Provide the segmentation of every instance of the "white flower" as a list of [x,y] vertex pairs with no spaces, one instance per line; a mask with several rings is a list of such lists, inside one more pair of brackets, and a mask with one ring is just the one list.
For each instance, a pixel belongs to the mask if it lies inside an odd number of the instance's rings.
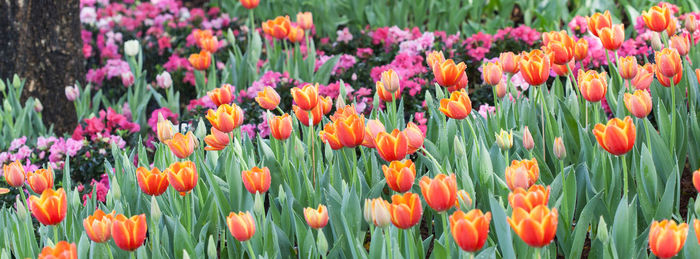
[[165,89],[171,87],[173,82],[170,74],[166,71],[165,71],[159,75],[156,76],[156,80],[158,87]]
[[140,45],[138,41],[136,40],[129,40],[124,43],[124,50],[126,55],[131,56],[136,56],[139,52]]

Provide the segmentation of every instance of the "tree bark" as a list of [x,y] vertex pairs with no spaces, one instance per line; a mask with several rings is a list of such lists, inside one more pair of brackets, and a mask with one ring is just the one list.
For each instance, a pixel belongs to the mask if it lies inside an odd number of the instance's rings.
[[23,96],[23,100],[30,96],[34,97],[40,100],[44,108],[42,114],[45,124],[54,124],[54,130],[60,133],[72,131],[76,125],[76,116],[73,104],[65,98],[64,90],[65,86],[72,85],[77,81],[84,81],[85,75],[84,58],[82,52],[82,44],[80,18],[80,0],[0,0],[0,78],[11,78],[15,73],[26,80]]

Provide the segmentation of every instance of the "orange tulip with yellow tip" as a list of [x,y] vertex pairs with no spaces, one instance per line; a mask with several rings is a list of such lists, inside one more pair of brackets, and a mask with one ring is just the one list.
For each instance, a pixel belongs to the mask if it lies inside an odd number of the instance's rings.
[[222,105],[225,104],[229,104],[232,102],[233,98],[233,88],[234,87],[229,84],[225,84],[218,88],[214,89],[208,92],[207,93],[207,94],[212,101],[217,107]]
[[500,64],[497,62],[494,63],[488,62],[484,65],[482,75],[485,83],[489,85],[494,86],[498,84],[501,80],[503,75],[503,71]]
[[170,165],[166,170],[168,177],[168,181],[172,187],[183,195],[191,190],[196,186],[198,179],[198,175],[196,167],[193,161],[185,161],[183,162],[176,162]]
[[38,255],[38,259],[78,259],[77,250],[75,243],[69,243],[66,241],[60,241],[53,247],[49,246],[45,246],[42,250],[40,254]]
[[83,225],[86,233],[90,239],[94,242],[98,243],[102,243],[108,241],[111,237],[111,231],[112,223],[114,216],[114,210],[112,213],[108,214],[99,209],[96,209],[93,215],[89,216],[83,220]]
[[390,208],[391,221],[395,227],[402,229],[407,229],[412,227],[420,222],[422,215],[422,205],[420,199],[418,195],[410,192],[407,192],[401,195],[397,194],[392,196],[392,202]]
[[251,10],[255,8],[259,5],[260,0],[240,0],[241,5],[245,8]]
[[186,136],[181,133],[176,133],[173,138],[165,141],[165,143],[170,149],[173,154],[177,157],[181,159],[187,158],[193,153],[196,146],[196,138],[191,132],[187,132]]
[[660,32],[665,31],[671,21],[671,12],[666,5],[660,6],[652,6],[648,11],[642,11],[641,15],[645,24],[649,29],[653,31]]
[[285,39],[289,33],[291,29],[291,22],[288,16],[279,16],[272,20],[268,20],[262,23],[262,27],[263,31],[268,35],[277,39]]
[[310,227],[316,229],[320,229],[326,226],[328,222],[329,218],[327,209],[325,205],[319,205],[317,209],[311,208],[310,207],[304,208],[304,216],[307,223]]
[[520,56],[512,52],[504,52],[499,54],[499,63],[504,73],[505,72],[511,74],[515,74],[519,72],[519,64]]
[[548,245],[555,238],[558,221],[558,213],[556,208],[551,209],[551,210],[544,205],[538,205],[529,212],[524,209],[519,207],[514,209],[511,217],[508,217],[507,220],[511,227],[522,240],[528,245],[532,247],[542,247]]
[[[671,87],[671,78],[667,77],[662,74],[661,75],[660,69],[656,68],[655,73],[656,77],[660,84],[664,86],[665,87]],[[672,77],[673,81],[673,85],[677,85],[679,84],[681,80],[683,75],[683,71],[682,70],[674,76]]]
[[197,45],[203,50],[205,50],[211,53],[215,53],[218,50],[219,46],[219,42],[217,38],[218,37],[213,36],[212,37],[202,38],[201,38],[197,41]]
[[157,137],[160,141],[164,143],[167,140],[172,139],[176,132],[176,130],[174,126],[170,120],[166,120],[163,116],[162,113],[158,113],[158,118],[156,131],[157,135]]
[[300,108],[305,111],[309,111],[315,108],[319,102],[318,84],[315,85],[307,84],[300,88],[296,87],[291,89],[291,93],[295,104]]
[[505,170],[505,174],[506,182],[510,190],[513,191],[518,188],[522,188],[527,189],[534,184],[538,180],[539,176],[539,167],[536,159],[534,157],[530,160],[525,159],[521,160],[513,160],[510,165]]
[[669,44],[671,48],[676,49],[679,55],[681,56],[685,56],[688,54],[690,46],[689,37],[687,33],[686,34],[680,35],[675,35],[670,38],[670,42]]
[[617,63],[620,76],[624,79],[629,80],[634,78],[637,74],[639,69],[638,66],[636,58],[633,56],[626,56],[628,57],[623,57],[619,58]]
[[337,136],[339,140],[342,145],[349,148],[353,148],[362,144],[364,139],[364,135],[365,123],[364,115],[358,116],[357,114],[353,114],[344,118],[340,118],[334,122]]
[[[270,129],[270,133],[273,138],[280,140],[285,140],[291,136],[292,128],[292,118],[286,113],[280,116],[276,116],[268,120],[268,124]],[[308,119],[307,122],[308,124]]]
[[455,174],[446,175],[444,174],[439,174],[432,179],[427,176],[422,177],[419,183],[424,198],[428,205],[436,211],[441,212],[448,210],[455,205],[457,198],[457,193],[456,178]]
[[296,17],[296,21],[298,25],[298,26],[305,30],[310,30],[313,26],[313,16],[311,12],[299,12]]
[[573,68],[575,63],[576,62],[572,59],[569,63],[569,67],[566,65],[560,65],[552,63],[551,66],[552,71],[553,71],[559,76],[565,76],[569,74],[569,68],[570,67]]
[[614,118],[608,121],[606,125],[598,123],[593,130],[593,134],[595,135],[597,141],[601,147],[610,153],[618,156],[623,155],[630,151],[634,146],[636,135],[636,129],[631,118],[628,116],[622,120],[618,118]]
[[382,170],[384,173],[387,185],[393,190],[400,193],[410,190],[414,183],[416,173],[415,164],[409,159],[401,161],[393,161],[387,166],[382,164]]
[[17,160],[7,165],[3,165],[3,172],[6,181],[10,186],[15,187],[21,187],[24,185],[26,173],[21,163]]
[[[304,110],[298,106],[293,104],[292,108],[297,118],[303,125],[308,127],[309,125],[309,117],[308,111]],[[313,117],[313,122],[312,120],[313,125],[317,125],[321,121],[323,114],[323,109],[322,105],[317,105],[311,112],[311,113]]]
[[433,72],[436,80],[438,84],[444,87],[450,87],[456,85],[460,80],[463,75],[466,68],[466,63],[462,62],[455,64],[454,60],[448,59],[442,62],[436,62],[432,67]]
[[664,49],[655,53],[655,57],[656,65],[655,70],[657,75],[661,75],[667,78],[673,77],[681,73],[683,69],[681,59],[679,54],[677,50],[672,48],[664,48]]
[[395,128],[391,133],[383,132],[379,132],[375,138],[375,142],[376,148],[381,158],[389,162],[398,160],[402,160],[408,153],[408,139],[406,135],[402,132]]
[[654,78],[654,65],[648,63],[643,66],[638,66],[637,74],[631,81],[632,85],[639,90],[648,90]]
[[255,233],[256,229],[255,220],[249,212],[241,212],[237,213],[231,212],[227,218],[226,217],[226,222],[230,232],[234,238],[241,242],[246,241],[253,237]]
[[129,218],[121,214],[119,214],[112,219],[111,234],[115,244],[121,249],[127,251],[133,251],[142,246],[146,238],[147,228],[147,222],[145,214],[136,215]]
[[565,65],[574,58],[574,51],[575,43],[573,39],[564,31],[555,31],[551,32],[546,32],[542,34],[543,38],[543,44],[546,50],[550,55],[551,62],[555,64],[561,65]]
[[604,48],[610,51],[614,51],[620,48],[625,38],[624,25],[622,24],[615,24],[610,27],[606,28],[599,29],[598,36]]
[[53,188],[54,182],[54,174],[52,168],[49,167],[48,169],[39,169],[33,172],[27,172],[27,182],[30,187],[35,193],[40,194],[45,190]]
[[471,206],[472,202],[472,200],[468,192],[464,190],[458,190],[457,193],[457,199],[455,205],[455,206],[459,211],[462,207],[460,204],[460,200],[465,203],[467,203],[463,205],[467,207]]
[[280,101],[280,97],[278,93],[271,87],[267,86],[263,88],[263,90],[258,92],[256,97],[255,98],[256,102],[264,109],[268,110],[272,110],[274,109],[279,105]]
[[340,149],[344,147],[340,140],[338,136],[337,129],[335,124],[331,122],[324,125],[324,129],[319,132],[319,136],[321,139],[323,143],[327,143],[332,148],[330,149],[336,150]]
[[584,38],[580,38],[576,43],[574,47],[574,57],[575,61],[580,61],[586,58],[588,54],[588,51],[589,47],[588,42]]
[[408,153],[411,154],[415,152],[423,146],[424,141],[425,137],[419,126],[412,122],[409,122],[406,127],[403,131],[406,136],[408,140]]
[[377,81],[376,84],[376,88],[377,94],[381,100],[388,103],[400,99],[401,95],[401,91],[399,90],[393,92],[393,97],[391,92],[387,90],[386,89],[381,81]]
[[256,166],[251,169],[242,171],[241,174],[242,180],[245,187],[251,194],[261,193],[262,194],[268,191],[270,187],[271,181],[271,175],[268,167],[260,168]]
[[429,68],[433,69],[432,68],[436,63],[441,64],[446,60],[442,51],[431,51],[426,53],[426,62]]
[[529,52],[523,52],[520,59],[519,64],[520,71],[523,78],[527,83],[533,86],[537,86],[542,84],[546,82],[549,77],[550,63],[549,57],[545,53],[538,49],[536,49]]
[[670,258],[676,256],[684,246],[688,232],[688,226],[686,223],[678,224],[673,220],[664,220],[660,221],[653,221],[649,231],[649,247],[652,253],[659,258]]
[[598,102],[605,98],[607,91],[607,73],[605,72],[600,73],[594,70],[589,70],[584,72],[583,70],[579,70],[578,75],[578,83],[581,93],[582,97],[586,100],[593,103]]
[[549,200],[550,188],[548,185],[546,188],[541,185],[534,185],[527,189],[521,188],[517,188],[508,195],[508,200],[510,205],[513,209],[517,208],[521,208],[528,212],[540,205],[547,206]]
[[211,134],[205,136],[204,141],[207,145],[204,149],[208,151],[214,151],[223,150],[229,143],[230,142],[229,135],[216,129],[216,128],[212,127],[211,130]]
[[636,90],[633,94],[625,93],[624,98],[624,102],[627,109],[632,115],[638,118],[643,118],[647,117],[650,113],[652,109],[652,100],[650,95],[648,91],[642,90]]
[[48,189],[42,192],[40,197],[30,195],[28,205],[32,214],[42,225],[55,225],[60,223],[66,217],[67,207],[66,194],[63,188],[59,188],[58,190]]
[[452,92],[449,99],[441,99],[440,104],[439,110],[448,117],[454,119],[460,120],[468,117],[471,112],[472,108],[470,98],[465,90],[461,90]]
[[587,23],[588,27],[592,34],[598,37],[599,35],[599,30],[603,28],[608,28],[612,26],[612,22],[610,13],[609,11],[605,11],[602,15],[601,13],[596,13],[589,17],[587,17]]
[[447,90],[450,92],[458,91],[466,88],[468,84],[468,78],[466,74],[466,72],[463,72],[457,83],[451,86],[447,87]]
[[373,120],[368,120],[365,124],[365,131],[362,145],[369,148],[374,148],[376,147],[375,142],[377,135],[381,132],[385,132],[385,127],[382,123],[382,122],[376,119],[371,119]]
[[450,229],[455,242],[462,250],[469,252],[476,252],[482,248],[488,238],[489,229],[491,218],[491,212],[482,213],[478,208],[465,213],[459,210],[458,210],[449,217]]
[[244,119],[243,111],[238,105],[234,104],[231,105],[227,104],[223,104],[216,109],[216,111],[212,109],[208,110],[206,117],[213,127],[224,133],[229,133],[242,124]]
[[139,167],[136,171],[136,175],[138,184],[141,189],[145,194],[153,196],[158,196],[164,193],[167,189],[169,185],[168,176],[166,172],[162,172],[156,167],[150,170],[144,167]]
[[189,63],[192,65],[195,70],[199,70],[201,71],[206,70],[209,68],[211,61],[211,53],[205,50],[203,50],[199,53],[191,54],[188,59]]
[[287,35],[287,39],[292,43],[298,43],[303,41],[304,39],[304,29],[298,26],[291,26],[289,31]]
[[398,73],[396,73],[393,69],[389,69],[387,70],[382,72],[381,75],[381,80],[380,80],[386,90],[390,92],[395,92],[400,90],[400,79]]

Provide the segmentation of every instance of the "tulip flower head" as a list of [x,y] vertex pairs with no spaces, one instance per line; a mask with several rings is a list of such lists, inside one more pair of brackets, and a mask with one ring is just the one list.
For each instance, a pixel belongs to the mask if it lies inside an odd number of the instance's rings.
[[391,206],[387,201],[380,198],[373,199],[366,199],[364,206],[364,215],[365,219],[368,223],[372,223],[376,226],[382,228],[387,226],[392,223],[391,218],[390,210]]
[[315,229],[320,229],[326,226],[329,218],[327,209],[325,205],[319,205],[317,209],[312,208],[308,207],[304,209],[304,216],[306,221],[309,226]]
[[327,143],[333,150],[338,150],[342,148],[343,148],[343,144],[341,143],[339,138],[338,136],[337,129],[335,124],[331,122],[324,125],[324,129],[319,132],[319,136],[323,143]]
[[698,192],[700,192],[700,169],[694,171],[692,175],[692,181],[693,185]]
[[196,167],[193,161],[185,161],[183,162],[176,162],[170,165],[166,170],[168,177],[168,181],[172,187],[183,195],[191,190],[196,186],[198,179],[198,175]]
[[519,66],[521,74],[524,80],[529,84],[533,86],[537,86],[542,84],[546,82],[549,77],[550,65],[550,61],[548,56],[540,50],[536,49],[529,52],[523,52],[520,56]]
[[543,43],[548,54],[551,62],[558,65],[566,65],[570,61],[574,59],[574,55],[575,41],[564,31],[555,32],[546,32],[542,34],[543,38]]
[[59,188],[58,190],[48,189],[43,191],[40,197],[34,196],[35,195],[30,196],[28,204],[32,214],[42,225],[55,225],[60,223],[66,217],[67,207],[66,194],[63,188]]
[[633,94],[625,93],[624,98],[624,102],[627,109],[632,115],[638,118],[643,118],[647,117],[650,113],[652,109],[652,100],[650,94],[645,90],[636,90]]
[[455,242],[463,250],[469,252],[476,252],[482,248],[488,238],[489,228],[491,217],[491,212],[482,213],[478,208],[465,213],[459,210],[458,210],[449,217],[450,229]]
[[207,145],[204,149],[208,151],[216,151],[224,149],[229,143],[230,142],[229,135],[216,129],[216,128],[212,127],[211,130],[211,134],[205,136],[204,140]]
[[[268,120],[268,125],[270,129],[270,133],[273,138],[280,140],[285,140],[291,136],[292,128],[292,118],[286,113],[280,116],[276,116]],[[308,119],[307,122],[308,124]]]
[[653,221],[649,231],[649,247],[653,254],[660,258],[670,258],[676,256],[683,247],[687,238],[688,230],[688,226],[686,223],[678,224],[673,220],[663,220],[661,221]]
[[303,110],[309,111],[315,108],[319,102],[318,84],[315,85],[307,84],[300,88],[292,88],[291,93],[295,104]]
[[47,169],[39,169],[33,172],[27,172],[27,182],[30,187],[35,193],[39,194],[43,193],[44,190],[53,188],[54,182],[54,173],[51,167]]
[[256,97],[255,98],[256,102],[264,109],[268,110],[272,110],[274,109],[279,105],[280,101],[280,97],[278,93],[272,87],[268,86],[267,86],[263,88],[263,90],[258,92]]
[[392,201],[390,209],[391,220],[394,225],[398,228],[402,229],[406,229],[410,228],[419,223],[422,216],[422,206],[418,195],[410,192],[407,192],[401,195],[397,194],[392,196]]
[[271,175],[269,169],[266,167],[260,168],[256,166],[249,170],[245,170],[241,172],[242,180],[246,189],[252,194],[259,193],[263,193],[267,192],[270,187],[271,181]]
[[437,62],[437,64],[441,64],[446,60],[442,51],[431,51],[426,53],[426,61],[429,68],[432,68]]
[[689,37],[687,33],[683,35],[675,35],[670,38],[670,42],[669,44],[671,48],[676,49],[679,55],[681,56],[685,56],[688,54],[690,47]]
[[503,76],[503,71],[500,64],[497,62],[494,63],[488,62],[483,66],[483,72],[482,74],[484,82],[485,83],[489,85],[494,86],[498,84],[501,80]]
[[164,193],[167,189],[169,185],[168,176],[166,172],[162,172],[156,167],[150,170],[144,167],[139,167],[136,171],[136,176],[138,184],[141,189],[145,194],[153,196],[158,196]]
[[199,53],[191,54],[188,59],[189,62],[195,70],[199,70],[201,71],[206,70],[209,68],[211,61],[211,53],[205,50],[203,50]]
[[[376,119],[371,119],[373,120],[368,120],[365,124],[365,132],[363,141],[362,145],[369,148],[375,148],[376,146],[375,142],[377,135],[381,132],[385,132],[385,127],[382,123],[382,122]],[[408,136],[406,136],[407,138],[408,140]]]
[[337,137],[340,142],[344,147],[353,148],[362,144],[364,139],[365,121],[364,115],[351,114],[351,115],[341,118],[336,119],[333,123],[335,126]]
[[406,135],[402,132],[395,128],[391,133],[383,132],[379,132],[376,137],[375,142],[376,148],[381,158],[389,162],[398,160],[402,160],[408,153],[408,139]]
[[604,48],[610,51],[615,51],[620,48],[625,38],[624,25],[622,24],[615,24],[610,27],[606,28],[599,29],[598,36]]
[[631,84],[638,90],[648,90],[654,78],[654,65],[648,63],[643,66],[638,66],[638,70],[636,76],[631,80]]
[[24,185],[26,173],[22,165],[19,160],[17,160],[7,165],[3,165],[3,173],[5,177],[6,182],[11,186],[16,187],[21,187]]
[[111,237],[111,231],[112,223],[114,216],[114,210],[112,213],[108,214],[99,209],[96,209],[93,215],[89,216],[83,220],[83,225],[87,235],[94,242],[98,243],[102,243],[108,241]]
[[525,126],[523,130],[522,137],[523,147],[528,151],[533,149],[534,147],[534,140],[527,126]]
[[172,139],[177,131],[174,126],[170,120],[166,120],[163,116],[162,113],[158,113],[158,118],[156,131],[157,135],[157,137],[160,141],[164,143],[166,141]]
[[556,232],[558,221],[558,213],[556,208],[551,209],[551,210],[544,205],[538,205],[529,212],[520,207],[514,208],[512,215],[512,217],[508,217],[507,220],[511,227],[520,238],[528,245],[532,247],[542,247],[548,245],[553,239],[556,234]]
[[657,76],[661,75],[667,78],[673,77],[681,73],[683,69],[681,60],[679,52],[675,49],[671,48],[664,48],[664,49],[655,53],[656,68],[655,69]]
[[512,75],[518,73],[519,71],[519,64],[520,56],[511,52],[504,52],[499,54],[499,63],[503,71]]
[[300,27],[304,30],[310,30],[313,26],[313,16],[311,12],[299,12],[296,17],[296,21],[299,27]]
[[548,185],[546,188],[541,185],[534,185],[527,189],[521,188],[517,188],[511,192],[508,196],[508,200],[510,205],[514,210],[517,208],[521,208],[528,212],[540,205],[547,206],[549,199],[550,188]]
[[383,83],[381,82],[383,81],[377,81],[376,84],[376,88],[377,94],[382,101],[389,103],[394,101],[400,99],[401,95],[401,93],[400,89],[392,93],[385,88]]
[[431,179],[427,176],[422,177],[419,183],[424,198],[428,205],[436,211],[441,212],[448,210],[455,205],[457,198],[456,176],[453,174],[448,175],[438,174],[435,178]]
[[77,259],[78,257],[77,253],[77,249],[75,243],[69,243],[66,241],[59,241],[54,247],[48,246],[44,247],[41,252],[38,256],[38,259]]
[[660,32],[665,31],[671,21],[671,12],[666,5],[660,6],[652,6],[650,10],[646,11],[642,11],[642,17],[644,22],[649,29],[653,31]]
[[226,219],[227,225],[232,236],[241,242],[249,240],[255,234],[256,228],[255,221],[250,212],[241,212],[237,213],[231,212]]
[[500,134],[496,134],[496,143],[501,149],[506,150],[510,149],[513,145],[513,139],[512,132],[501,129],[499,133]]
[[147,222],[145,214],[136,215],[129,218],[121,214],[119,214],[112,219],[111,234],[115,244],[121,249],[127,251],[133,251],[139,248],[145,241],[147,230]]
[[582,97],[588,101],[593,103],[601,101],[605,96],[607,92],[607,72],[602,72],[600,73],[594,70],[589,70],[583,73],[583,70],[579,70],[578,75],[578,83],[581,93]]
[[424,135],[420,128],[414,122],[409,122],[403,132],[407,136],[408,142],[408,153],[411,154],[415,152],[422,147],[425,139]]
[[597,141],[601,147],[610,153],[617,156],[623,155],[630,151],[634,146],[636,135],[636,129],[631,118],[628,116],[622,120],[618,118],[614,118],[608,121],[606,125],[598,123],[593,130],[593,134],[595,135]]
[[610,12],[606,10],[603,14],[599,13],[596,13],[589,17],[587,17],[587,23],[588,27],[592,34],[596,36],[597,38],[599,35],[599,30],[603,28],[608,28],[612,26],[612,22]]
[[181,159],[187,158],[193,153],[196,146],[196,138],[192,132],[187,132],[186,136],[181,133],[176,133],[173,138],[165,141],[165,143],[170,149],[175,156]]
[[618,63],[618,68],[620,75],[623,79],[629,80],[634,78],[637,74],[639,69],[636,58],[633,56],[626,56],[628,57],[623,57],[619,58]]
[[693,33],[697,30],[697,18],[693,15],[686,15],[685,22],[684,20],[685,27],[688,32],[692,34]]
[[400,193],[410,190],[414,183],[416,173],[415,164],[409,159],[401,161],[393,161],[387,166],[382,164],[382,170],[383,170],[387,185],[393,190]]
[[441,99],[440,104],[439,110],[446,116],[453,119],[460,120],[468,117],[472,109],[471,102],[468,95],[466,91],[462,90],[452,92],[449,99]]
[[305,32],[303,31],[305,30],[298,26],[291,26],[290,29],[289,34],[288,32],[287,39],[292,43],[298,43],[303,41],[304,39]]
[[[294,112],[296,117],[299,121],[301,123],[305,126],[309,126],[309,112],[300,108],[299,106],[293,104],[292,108]],[[312,117],[313,121],[312,120],[313,125],[317,125],[321,121],[323,114],[323,109],[324,109],[322,105],[317,105],[311,112]]]
[[234,87],[229,84],[225,84],[218,88],[214,89],[208,92],[207,94],[215,105],[218,107],[224,104],[230,104],[234,98],[233,93],[233,88]]
[[260,0],[240,0],[241,5],[245,8],[251,10],[255,8],[259,5]]
[[565,158],[566,156],[566,151],[565,146],[561,137],[558,137],[554,139],[553,152],[556,157],[561,160]]
[[381,81],[384,87],[387,91],[392,92],[392,93],[400,90],[400,78],[398,74],[393,69],[389,69],[381,73]]
[[242,109],[238,105],[234,104],[231,105],[227,104],[223,104],[216,109],[216,111],[212,109],[208,110],[206,117],[213,127],[224,133],[229,133],[235,129],[243,123],[244,117]]
[[464,72],[466,68],[466,63],[462,62],[455,64],[454,60],[448,59],[442,62],[435,62],[432,68],[435,78],[438,84],[444,87],[450,87],[455,85],[461,80],[462,76],[465,76]]
[[291,22],[288,16],[279,16],[272,20],[268,20],[262,23],[262,29],[267,35],[275,38],[280,40],[285,39],[288,35],[291,29]]
[[581,60],[585,59],[588,54],[589,45],[587,40],[583,38],[580,38],[576,43],[574,47],[574,55],[575,61],[581,61]]
[[537,161],[534,158],[530,160],[525,159],[523,160],[513,160],[510,166],[505,169],[506,182],[510,190],[512,191],[518,188],[523,188],[527,189],[535,183],[539,177],[539,169]]

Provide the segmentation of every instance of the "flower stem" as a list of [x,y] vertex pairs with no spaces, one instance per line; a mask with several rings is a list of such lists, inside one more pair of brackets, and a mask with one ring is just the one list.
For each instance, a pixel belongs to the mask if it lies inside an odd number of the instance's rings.
[[[545,106],[546,102],[544,97],[544,93],[545,89],[540,89],[539,93],[541,102],[541,117],[542,137],[543,157],[543,162],[547,161],[546,160],[546,156],[545,129]],[[545,87],[547,86],[542,86]]]
[[448,257],[451,257],[450,242],[450,238],[448,228],[448,222],[447,224],[448,219],[447,215],[447,211],[444,211],[440,213],[442,217],[443,225],[443,234],[445,237],[445,246],[448,253]]
[[384,230],[388,256],[389,259],[392,259],[392,251],[391,234],[390,227],[385,227]]
[[113,256],[110,245],[106,242],[104,244],[107,248],[109,256],[110,259],[113,259]]
[[622,161],[623,171],[623,177],[624,184],[623,182],[624,188],[624,197],[627,197],[628,193],[628,172],[626,159],[626,155],[622,155],[621,157]]
[[58,230],[59,224],[53,226],[54,236],[54,240],[52,241],[57,242],[58,242]]
[[309,147],[311,152],[312,158],[312,172],[313,186],[315,190],[316,184],[315,156],[314,139],[314,126],[313,121],[314,117],[313,116],[312,111],[308,111],[309,123],[309,133],[310,131],[309,137],[310,145]]
[[421,147],[420,146],[419,150],[423,151],[426,156],[437,166],[440,171],[444,173],[445,172],[441,165],[440,164],[425,148]]
[[254,250],[253,250],[250,239],[249,241],[246,242],[246,243],[248,250],[249,256],[251,259],[255,258]]
[[671,128],[671,150],[674,150],[676,142],[676,110],[675,112],[676,106],[676,98],[675,91],[674,78],[673,77],[669,78],[671,90],[672,100],[672,104],[671,109],[668,110],[672,113]]

